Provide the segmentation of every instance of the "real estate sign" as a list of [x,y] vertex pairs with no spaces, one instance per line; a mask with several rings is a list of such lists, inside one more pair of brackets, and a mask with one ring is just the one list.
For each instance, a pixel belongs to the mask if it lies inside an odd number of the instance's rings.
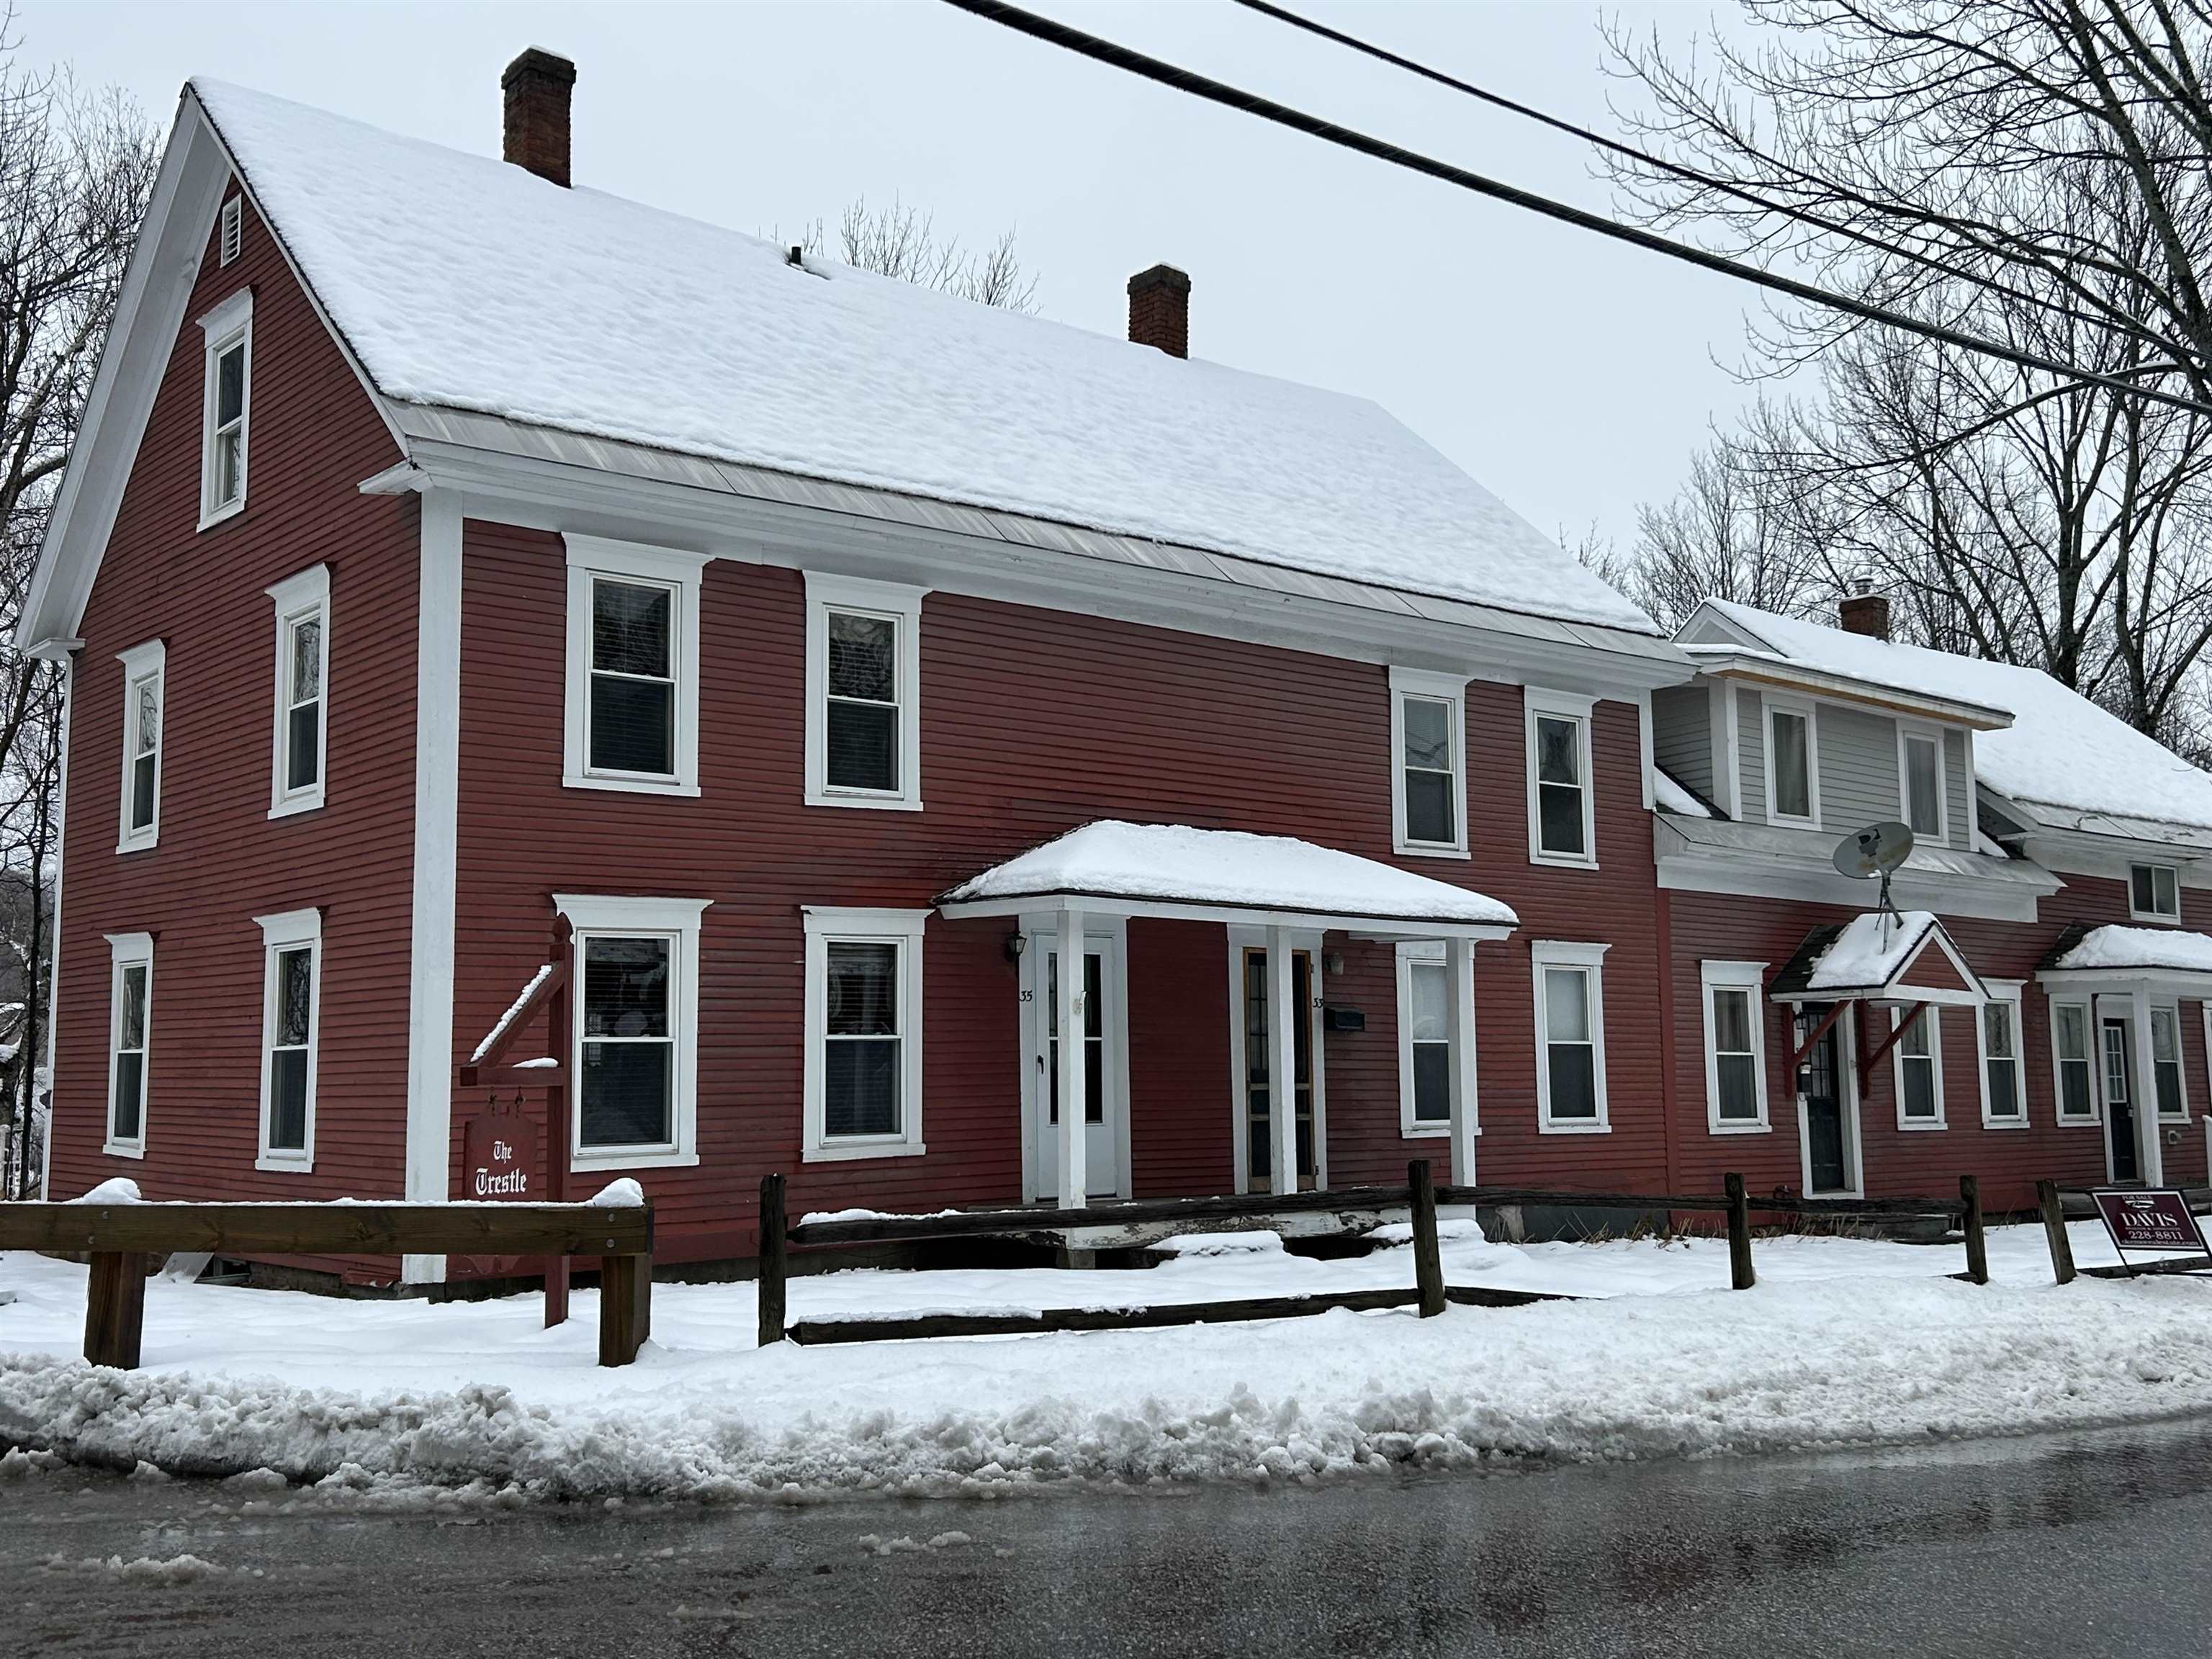
[[2097,1189],[2093,1195],[2117,1248],[2122,1252],[2185,1250],[2206,1254],[2207,1246],[2182,1192],[2177,1189]]

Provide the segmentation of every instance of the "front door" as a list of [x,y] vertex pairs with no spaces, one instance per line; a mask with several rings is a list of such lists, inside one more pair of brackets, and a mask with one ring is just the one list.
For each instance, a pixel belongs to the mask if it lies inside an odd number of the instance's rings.
[[[1114,1039],[1121,1025],[1114,1002],[1121,988],[1114,940],[1092,937],[1085,951],[1084,1047],[1086,1137],[1085,1189],[1089,1196],[1115,1196],[1120,1190],[1120,1059]],[[1050,1202],[1059,1191],[1059,1079],[1058,978],[1060,969],[1057,936],[1050,932],[1032,933],[1024,956],[1024,998],[1031,1016],[1028,1022],[1030,1088],[1025,1091],[1034,1125],[1037,1198]]]
[[1247,947],[1242,956],[1243,1097],[1246,1129],[1249,1189],[1256,1193],[1313,1188],[1316,1184],[1314,1127],[1314,954],[1307,951],[1292,951],[1291,1009],[1293,1016],[1294,1075],[1292,1091],[1297,1168],[1296,1182],[1279,1186],[1273,1178],[1271,1118],[1276,1104],[1269,1072],[1272,1050],[1267,1017],[1268,954],[1265,949]]
[[[1856,1189],[1850,1165],[1842,1080],[1838,1019],[1814,1044],[1801,1068],[1798,1083],[1804,1118],[1808,1154],[1808,1193],[1851,1192]],[[1829,1005],[1806,1005],[1799,1010],[1795,1026],[1799,1045],[1829,1013]]]
[[2118,1182],[2140,1180],[2132,1091],[2133,1040],[2130,1022],[2122,1018],[2106,1018],[2101,1025],[2107,1129],[2112,1178]]

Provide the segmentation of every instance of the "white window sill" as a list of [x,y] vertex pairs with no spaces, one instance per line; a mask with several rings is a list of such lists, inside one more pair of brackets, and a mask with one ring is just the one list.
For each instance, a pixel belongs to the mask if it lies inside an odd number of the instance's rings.
[[662,1148],[603,1148],[572,1152],[570,1169],[572,1172],[592,1172],[638,1169],[696,1167],[701,1161],[696,1152],[686,1152]]
[[1771,1124],[1765,1121],[1709,1121],[1709,1133],[1717,1135],[1738,1135],[1771,1133]]
[[124,1144],[109,1142],[102,1146],[102,1155],[143,1161],[146,1154],[143,1144]]
[[2187,1127],[2191,1121],[2189,1115],[2185,1112],[2177,1115],[2171,1115],[2162,1112],[2158,1114],[2156,1121],[2162,1125]]
[[2097,1116],[2063,1115],[2054,1119],[2057,1127],[2102,1128],[2103,1120]]
[[1532,852],[1529,860],[1532,865],[1546,866],[1595,871],[1600,867],[1595,858]]
[[204,514],[199,519],[197,528],[201,532],[237,516],[244,511],[246,500],[242,495],[238,500],[211,513]]
[[676,797],[696,798],[702,793],[698,785],[675,779],[631,778],[570,773],[563,773],[563,787],[623,793],[648,793]]
[[[1818,833],[1822,827],[1817,819],[1771,815],[1765,819],[1768,826],[1801,831]],[[1939,838],[1930,837],[1932,842]]]
[[927,1148],[924,1143],[899,1140],[838,1143],[805,1147],[802,1154],[802,1162],[837,1162],[926,1155]]
[[134,837],[119,840],[115,849],[118,854],[121,855],[155,849],[158,844],[157,835],[149,833]]
[[811,789],[805,793],[805,804],[810,806],[851,808],[871,810],[920,811],[925,809],[920,799],[901,795],[833,792]]
[[319,791],[312,794],[305,794],[273,805],[266,815],[270,820],[297,816],[307,812],[321,809],[325,804],[323,793]]
[[313,1167],[313,1157],[296,1154],[289,1155],[264,1153],[256,1158],[255,1167],[257,1170],[267,1172],[311,1174]]
[[1547,1121],[1540,1122],[1540,1133],[1546,1134],[1600,1134],[1611,1133],[1611,1125],[1607,1122],[1567,1121]]
[[[1413,1125],[1401,1125],[1401,1138],[1409,1139],[1449,1139],[1450,1128],[1449,1123],[1424,1123]],[[1481,1129],[1477,1126],[1471,1128],[1469,1133],[1479,1136]]]
[[1948,1129],[1948,1123],[1939,1120],[1935,1121],[1915,1119],[1911,1120],[1899,1119],[1896,1126],[1900,1132],[1911,1133],[1941,1132]]
[[2138,912],[2131,909],[2129,916],[2131,921],[2154,926],[2177,927],[2180,925],[2180,918],[2177,915],[2171,915]]
[[1984,1117],[1982,1126],[1985,1130],[1998,1131],[2015,1131],[2025,1130],[2032,1127],[2026,1120],[2018,1118],[1993,1118]]
[[1394,853],[1400,856],[1468,860],[1471,858],[1471,853],[1466,847],[1437,843],[1404,842],[1394,843]]

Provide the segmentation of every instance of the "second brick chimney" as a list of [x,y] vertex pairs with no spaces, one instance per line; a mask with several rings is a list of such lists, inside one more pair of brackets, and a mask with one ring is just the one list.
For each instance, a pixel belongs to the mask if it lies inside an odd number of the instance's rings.
[[1132,343],[1152,346],[1178,359],[1188,357],[1188,298],[1192,281],[1186,272],[1163,263],[1137,274],[1128,280],[1128,338]]
[[1891,637],[1890,601],[1887,596],[1872,591],[1870,580],[1862,576],[1856,581],[1854,592],[1841,598],[1838,607],[1838,622],[1844,631],[1887,641]]
[[570,186],[570,102],[576,71],[573,61],[533,46],[523,52],[507,67],[501,80],[504,95],[503,159],[564,188]]

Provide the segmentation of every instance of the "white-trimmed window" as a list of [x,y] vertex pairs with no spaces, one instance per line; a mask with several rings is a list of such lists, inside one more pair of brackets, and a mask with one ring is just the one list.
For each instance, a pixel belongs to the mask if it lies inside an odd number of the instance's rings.
[[2130,892],[2131,919],[2160,922],[2178,922],[2181,913],[2178,868],[2172,865],[2140,863],[2130,865]]
[[242,193],[232,196],[223,203],[219,217],[219,264],[226,267],[235,261],[242,249]]
[[2057,1117],[2063,1122],[2094,1122],[2097,1118],[2091,1010],[2088,1001],[2052,1000],[2049,1006]]
[[1714,1133],[1766,1132],[1770,1127],[1762,1013],[1765,963],[1706,961],[1700,963],[1705,1012],[1705,1033],[1709,1129]]
[[568,787],[694,796],[698,793],[698,742],[700,601],[704,556],[569,533],[567,537],[568,605],[564,782]]
[[328,567],[318,565],[266,590],[275,606],[275,697],[270,818],[312,810],[324,805],[327,719],[327,668],[329,607]]
[[922,964],[924,927],[930,911],[805,908],[805,1049],[803,1080],[804,1159],[812,1161],[918,1155],[927,1151],[922,1137]]
[[154,946],[150,933],[106,935],[111,949],[111,1062],[106,1132],[103,1152],[114,1156],[143,1158],[145,1145],[145,1120],[149,1084],[150,1019]]
[[1601,1133],[1609,1131],[1605,1061],[1601,963],[1607,944],[1538,940],[1531,945],[1540,1130],[1545,1133]]
[[805,799],[808,805],[921,811],[920,647],[923,588],[808,572],[805,671]]
[[1901,725],[1899,729],[1899,758],[1900,785],[1900,816],[1917,836],[1940,843],[1948,839],[1947,772],[1942,734],[1940,730]]
[[[1450,969],[1445,944],[1440,941],[1400,941],[1395,946],[1399,1073],[1401,1134],[1407,1137],[1445,1136],[1449,1133],[1450,1101],[1449,1033]],[[1473,1011],[1469,1009],[1466,1030],[1473,1031]]]
[[1467,856],[1468,849],[1465,805],[1464,677],[1393,667],[1391,671],[1394,850],[1401,854]]
[[2028,1121],[2021,1049],[2021,988],[2016,984],[1985,980],[1989,996],[1978,1010],[1978,1030],[1981,1076],[1982,1121],[1985,1127],[2027,1127]]
[[555,904],[573,927],[571,975],[572,1039],[568,1061],[575,1081],[570,1139],[571,1168],[578,1170],[696,1165],[696,1059],[702,917],[709,900],[556,894]]
[[2160,1119],[2185,1122],[2188,1117],[2185,1073],[2181,1053],[2179,1013],[2177,1006],[2154,1006],[2149,1011],[2157,1110]]
[[[1932,1004],[1922,1006],[1892,1048],[1899,1128],[1903,1129],[1940,1129],[1945,1127],[1942,1043],[1939,1006]],[[1892,1006],[1889,1012],[1893,1030],[1910,1011]]]
[[1765,779],[1768,821],[1772,823],[1818,829],[1820,819],[1816,722],[1813,704],[1767,693],[1764,699]]
[[118,656],[124,671],[123,746],[118,854],[153,848],[158,842],[164,721],[166,651],[164,642],[157,640],[134,647]]
[[1525,733],[1530,856],[1534,863],[1595,866],[1591,728],[1594,706],[1591,700],[1530,687],[1525,692]]
[[205,529],[240,512],[246,504],[250,415],[252,292],[241,289],[199,319],[204,333],[204,364],[203,472],[198,528]]
[[322,913],[308,908],[255,918],[264,937],[264,981],[258,1170],[304,1171],[313,1164]]

